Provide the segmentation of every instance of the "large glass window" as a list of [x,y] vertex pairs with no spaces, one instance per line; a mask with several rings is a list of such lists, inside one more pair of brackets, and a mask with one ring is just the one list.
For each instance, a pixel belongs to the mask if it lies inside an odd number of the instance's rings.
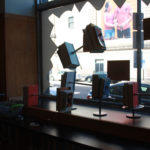
[[[108,63],[111,61],[120,61],[120,63],[126,60],[129,64],[129,79],[124,82],[137,81],[137,70],[135,58],[135,54],[137,50],[133,46],[133,40],[134,42],[133,33],[134,30],[133,27],[134,22],[133,17],[133,13],[137,12],[137,0],[127,0],[120,9],[113,0],[109,1],[106,0],[105,2],[97,0],[93,0],[91,1],[85,1],[60,7],[48,10],[42,12],[42,39],[43,73],[43,91],[49,94],[56,95],[56,90],[61,84],[61,75],[69,69],[64,68],[57,53],[59,46],[65,42],[73,44],[75,50],[83,45],[83,30],[91,23],[101,28],[105,42],[106,46],[106,50],[102,53],[93,53],[83,52],[82,48],[76,53],[80,63],[80,66],[76,68],[76,82],[83,84],[76,84],[75,89],[74,97],[83,99],[87,100],[87,96],[91,94],[92,75],[96,73],[100,73],[111,79],[110,86],[110,93],[109,97],[118,98],[122,95],[123,91],[124,79],[114,79],[108,76]],[[144,47],[142,50],[142,69],[141,75],[142,85],[142,91],[149,91],[150,81],[150,42],[149,40],[144,42]],[[150,6],[145,5],[142,1],[142,12],[144,13],[144,17],[150,18]],[[147,85],[144,88],[144,82]],[[115,70],[118,68],[112,68]]]

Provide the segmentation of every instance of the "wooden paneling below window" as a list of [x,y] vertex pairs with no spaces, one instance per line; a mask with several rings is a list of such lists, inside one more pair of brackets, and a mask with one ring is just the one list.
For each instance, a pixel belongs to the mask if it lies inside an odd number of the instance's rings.
[[36,24],[35,17],[27,16],[23,16],[11,14],[5,14],[5,52],[6,56],[5,61],[6,59],[6,81],[7,93],[8,97],[12,97],[21,96],[23,95],[23,87],[27,85],[33,84],[37,84],[37,61],[36,40]]

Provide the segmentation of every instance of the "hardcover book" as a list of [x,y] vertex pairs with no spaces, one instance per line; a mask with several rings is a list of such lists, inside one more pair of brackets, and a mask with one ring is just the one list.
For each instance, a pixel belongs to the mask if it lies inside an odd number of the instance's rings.
[[138,87],[136,82],[131,82],[133,83],[125,83],[123,89],[123,105],[126,106],[131,109],[133,108],[133,109],[137,107],[139,104],[138,97],[137,92],[138,94]]
[[38,85],[28,85],[30,86],[25,86],[23,89],[23,97],[24,105],[28,107],[31,106],[39,105],[38,104]]
[[72,90],[68,90],[67,88],[57,88],[57,92],[56,105],[56,110],[60,112],[71,112],[73,103],[73,94]]

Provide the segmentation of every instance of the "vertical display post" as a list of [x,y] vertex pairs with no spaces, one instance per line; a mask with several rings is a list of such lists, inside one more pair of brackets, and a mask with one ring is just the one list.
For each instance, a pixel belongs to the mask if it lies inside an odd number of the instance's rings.
[[[142,47],[141,43],[142,37],[141,39],[142,35],[141,37],[142,32],[141,34],[142,26],[142,21],[141,6],[141,0],[137,0],[137,13],[138,15],[137,20],[138,18],[137,23],[138,21],[137,28],[137,77],[138,89],[138,93],[141,93],[141,47]],[[141,103],[141,97],[139,94],[139,103]]]

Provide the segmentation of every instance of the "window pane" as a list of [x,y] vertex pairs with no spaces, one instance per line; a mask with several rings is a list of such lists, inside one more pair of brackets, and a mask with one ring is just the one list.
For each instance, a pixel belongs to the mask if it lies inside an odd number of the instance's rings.
[[96,63],[95,67],[96,65],[95,69],[96,67],[95,71],[98,72],[99,72],[99,64]]
[[100,72],[103,72],[104,70],[104,64],[102,63],[100,63]]

